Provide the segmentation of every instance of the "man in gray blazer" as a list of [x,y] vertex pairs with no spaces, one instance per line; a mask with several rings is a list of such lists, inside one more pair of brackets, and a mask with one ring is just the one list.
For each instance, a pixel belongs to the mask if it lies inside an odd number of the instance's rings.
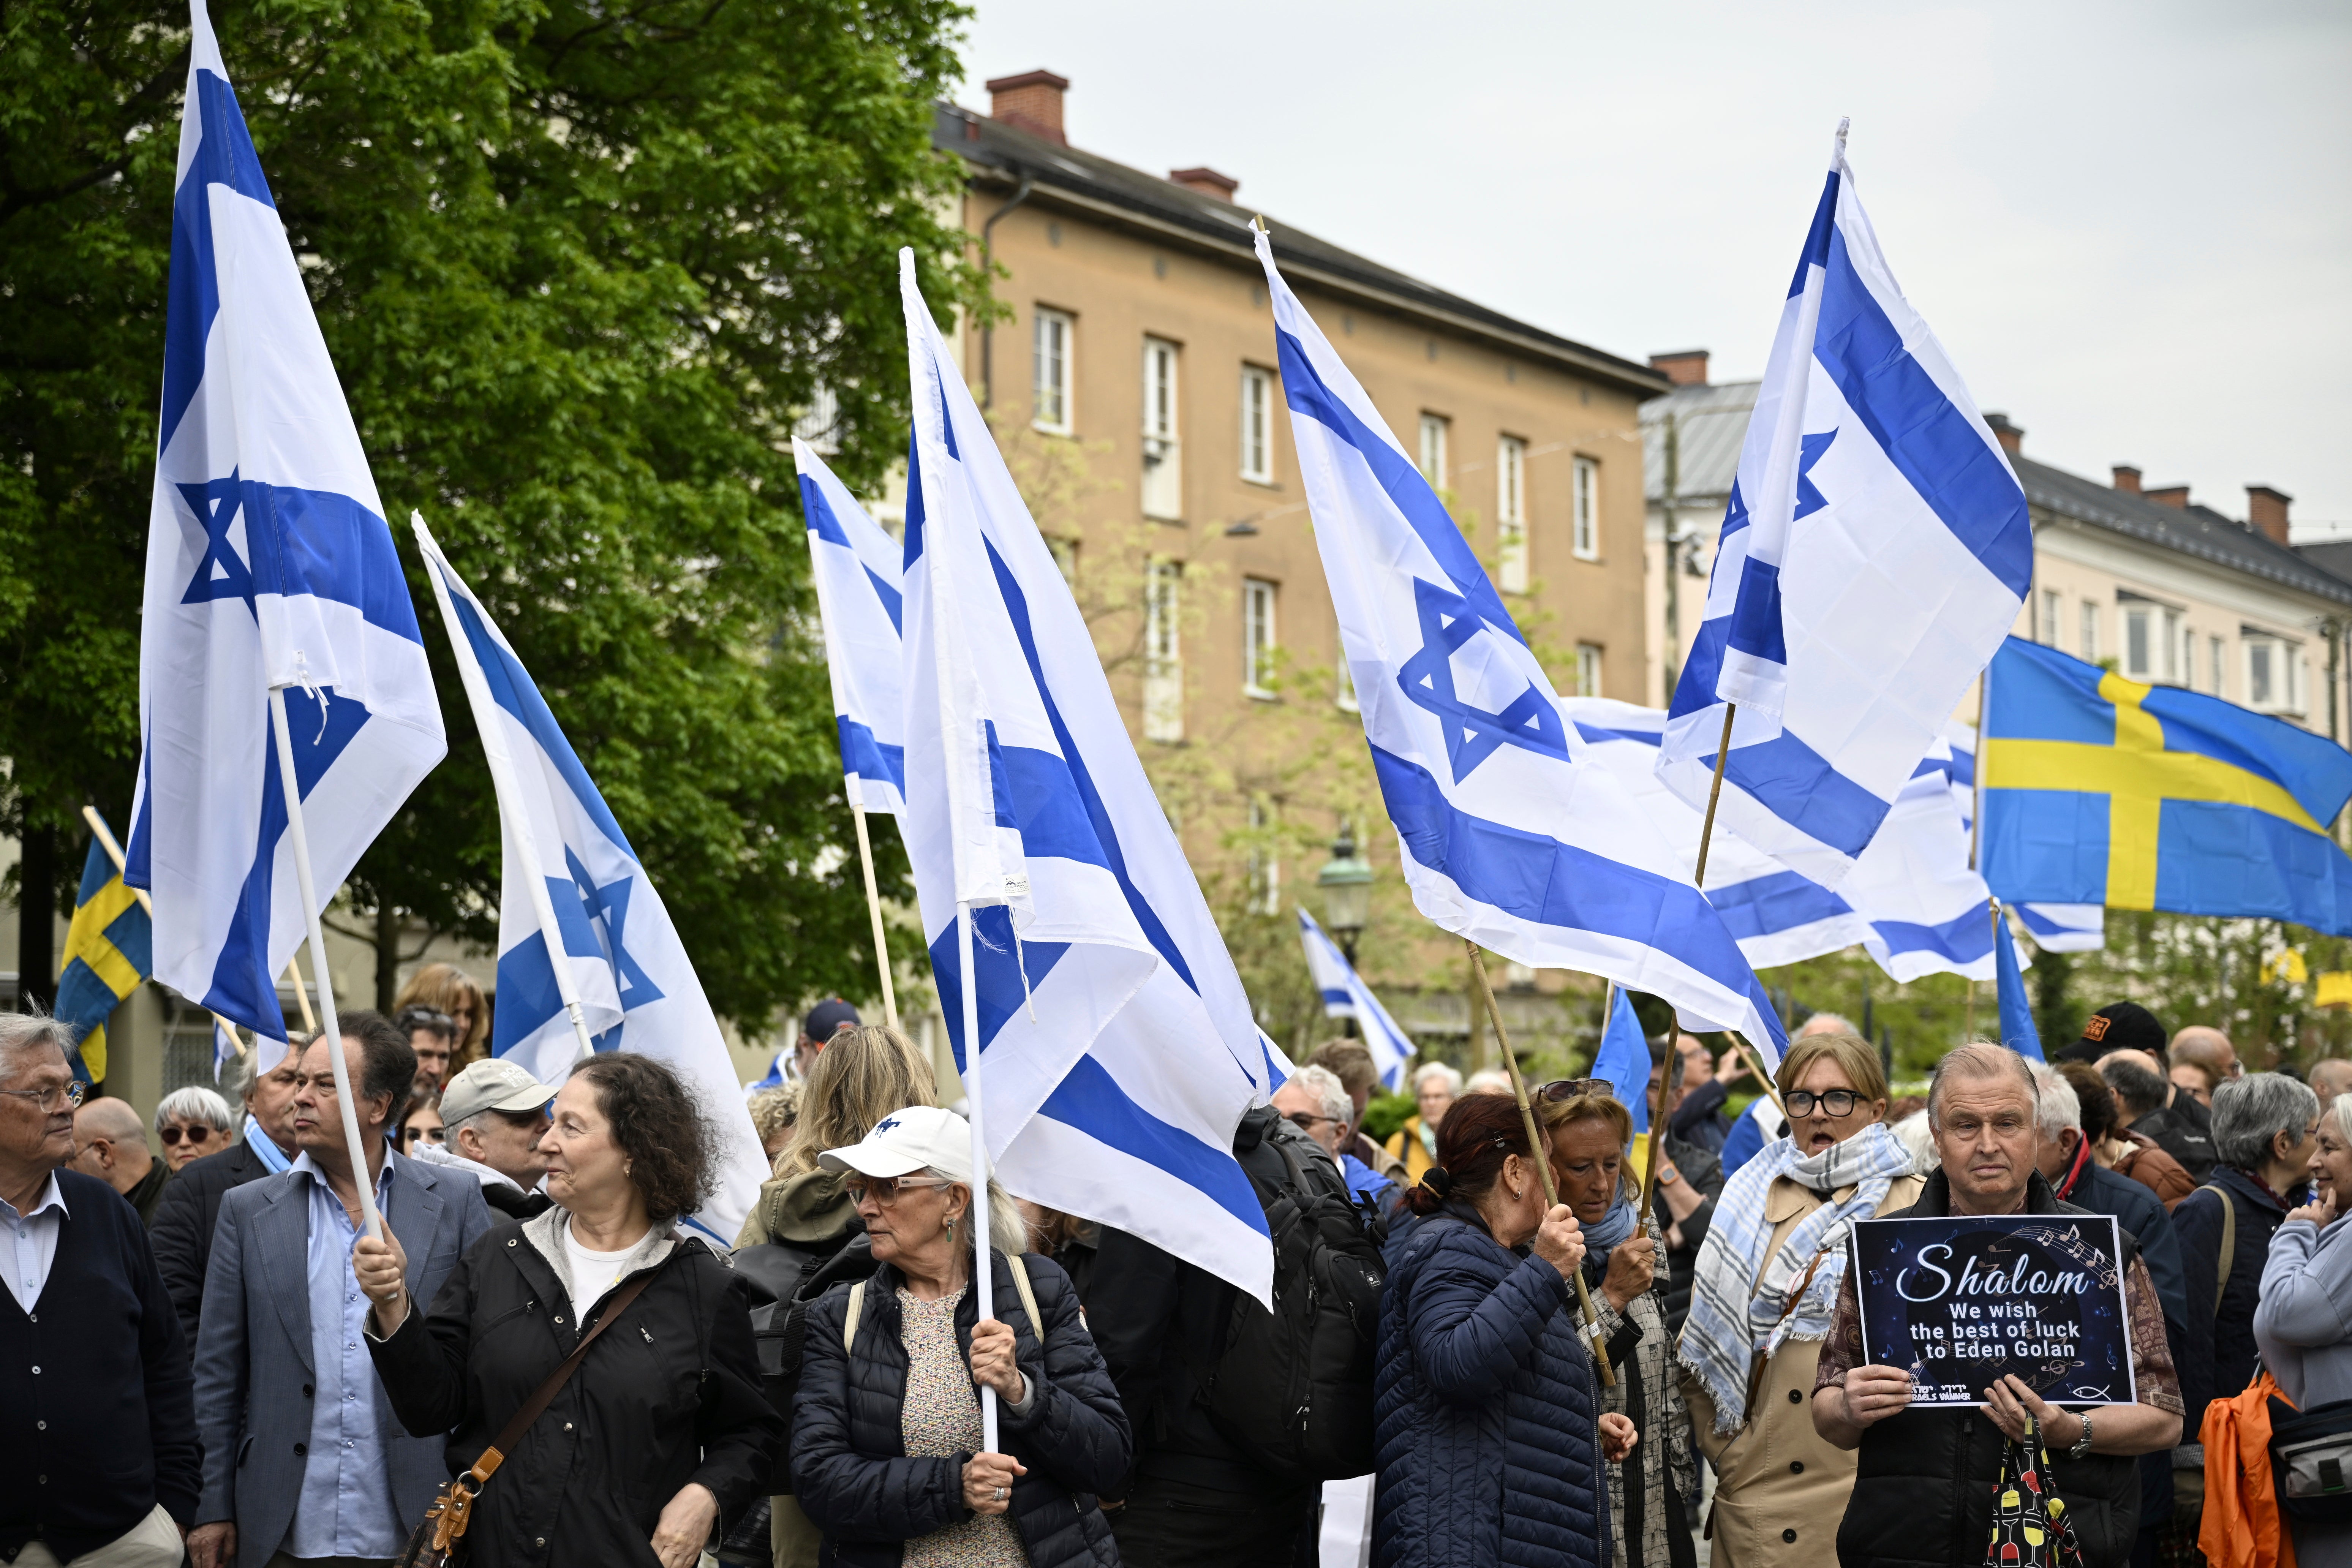
[[[203,1486],[188,1545],[195,1568],[287,1568],[321,1561],[350,1568],[393,1559],[448,1474],[442,1437],[409,1437],[380,1389],[362,1331],[369,1301],[358,1289],[350,1258],[362,1215],[325,1042],[303,1048],[294,1123],[298,1155],[289,1170],[224,1194],[206,1279],[196,1356],[196,1417],[205,1447]],[[343,1014],[342,1042],[371,1179],[384,1222],[407,1250],[412,1299],[430,1303],[461,1255],[492,1223],[477,1182],[392,1155],[387,1135],[410,1100],[417,1064],[405,1037],[378,1013]]]

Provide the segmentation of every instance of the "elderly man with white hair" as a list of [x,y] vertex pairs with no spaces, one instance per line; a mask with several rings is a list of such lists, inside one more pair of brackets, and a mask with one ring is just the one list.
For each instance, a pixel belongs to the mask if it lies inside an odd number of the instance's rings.
[[[1903,1368],[1866,1363],[1861,1338],[1855,1279],[1849,1268],[1822,1355],[1811,1410],[1815,1431],[1837,1448],[1860,1451],[1858,1474],[1837,1540],[1840,1561],[1895,1564],[1948,1561],[1956,1543],[1990,1540],[1996,1488],[2008,1438],[2021,1438],[2029,1416],[2041,1427],[2051,1463],[2042,1485],[2062,1500],[2087,1568],[2119,1568],[2130,1561],[2137,1534],[2141,1491],[2138,1457],[2171,1449],[2181,1433],[2181,1405],[2158,1298],[2145,1263],[2128,1244],[2125,1292],[2138,1402],[2074,1410],[2053,1406],[2014,1375],[2000,1380],[1978,1409],[1911,1409],[1912,1374]],[[2039,1087],[2026,1059],[2000,1045],[1979,1042],[1961,1046],[1940,1062],[1930,1088],[1928,1113],[1940,1162],[1914,1206],[1889,1218],[2089,1213],[2055,1197],[2038,1163],[2042,1136]]]
[[1414,1069],[1411,1080],[1420,1113],[1408,1119],[1386,1144],[1387,1152],[1404,1163],[1405,1173],[1402,1185],[1409,1190],[1435,1161],[1436,1132],[1447,1110],[1465,1089],[1461,1072],[1442,1062],[1426,1062]]
[[1324,1068],[1309,1066],[1297,1068],[1271,1099],[1272,1107],[1297,1126],[1337,1162],[1352,1194],[1384,1204],[1398,1196],[1396,1186],[1346,1151],[1353,1134],[1353,1103],[1339,1076]]

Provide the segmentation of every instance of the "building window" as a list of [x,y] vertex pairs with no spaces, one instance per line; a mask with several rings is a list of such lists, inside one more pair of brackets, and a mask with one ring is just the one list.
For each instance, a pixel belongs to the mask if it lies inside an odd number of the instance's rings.
[[2084,601],[2081,607],[2080,628],[2080,657],[2087,662],[2098,662],[2099,657],[2099,607],[2094,602]]
[[1578,559],[1591,561],[1600,558],[1597,511],[1598,464],[1593,459],[1580,458],[1574,460],[1572,487],[1572,550]]
[[1600,645],[1580,642],[1576,648],[1574,679],[1575,695],[1581,697],[1599,697],[1602,695],[1602,668],[1603,650]]
[[1183,740],[1183,689],[1179,627],[1181,567],[1173,562],[1158,561],[1146,567],[1145,595],[1143,727],[1146,740],[1172,743]]
[[2060,629],[2061,595],[2055,590],[2045,590],[2041,596],[2042,615],[2038,641],[2054,648],[2060,646]]
[[1442,489],[1447,486],[1450,421],[1442,416],[1425,413],[1420,416],[1420,470],[1433,488]]
[[1068,313],[1038,306],[1034,311],[1033,342],[1034,424],[1039,430],[1055,434],[1070,434],[1073,428],[1074,402],[1072,385],[1073,319]]
[[1276,584],[1258,579],[1244,579],[1243,598],[1244,694],[1254,698],[1271,699],[1276,696],[1275,652],[1276,645]]
[[1241,375],[1241,477],[1250,482],[1273,483],[1271,431],[1274,373],[1261,366],[1244,366]]
[[1143,339],[1143,515],[1169,522],[1182,522],[1184,515],[1184,468],[1182,449],[1176,440],[1176,345],[1160,338]]
[[2181,616],[2178,611],[2167,607],[2160,612],[2163,635],[2162,663],[2162,679],[2168,684],[2179,684],[2183,676],[2179,658],[2181,640],[2179,628]]
[[1518,437],[1504,436],[1498,439],[1496,467],[1500,585],[1505,592],[1527,593],[1529,580],[1524,489],[1527,442]]
[[2223,637],[2216,636],[2209,638],[2209,691],[2218,697],[2226,695],[2226,645]]
[[2123,673],[2136,680],[2151,680],[2151,610],[2146,605],[2126,605],[2121,612],[2123,622]]
[[833,458],[840,450],[838,395],[829,386],[820,382],[813,390],[808,406],[794,423],[793,434],[821,455]]
[[2248,631],[2242,636],[2245,653],[2247,706],[2264,710],[2300,714],[2305,706],[2303,650],[2301,646],[2265,633]]
[[1249,802],[1248,821],[1250,838],[1246,868],[1249,911],[1263,915],[1280,915],[1280,861],[1273,847],[1276,812],[1262,797],[1253,795]]

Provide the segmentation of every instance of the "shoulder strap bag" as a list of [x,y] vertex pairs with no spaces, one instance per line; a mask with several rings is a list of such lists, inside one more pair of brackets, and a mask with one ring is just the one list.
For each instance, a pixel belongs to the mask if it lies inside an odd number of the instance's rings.
[[[1012,1255],[1006,1259],[1017,1293],[1028,1314],[1033,1330],[1042,1345],[1045,1326],[1028,1275],[1020,1255]],[[851,1286],[844,1320],[843,1344],[845,1352],[852,1350],[862,1315],[866,1281],[861,1279]]]
[[468,1471],[443,1486],[393,1568],[459,1568],[467,1557],[466,1535],[474,1502],[486,1483],[580,1367],[593,1342],[650,1284],[657,1269],[648,1269],[621,1288],[573,1350],[518,1411]]

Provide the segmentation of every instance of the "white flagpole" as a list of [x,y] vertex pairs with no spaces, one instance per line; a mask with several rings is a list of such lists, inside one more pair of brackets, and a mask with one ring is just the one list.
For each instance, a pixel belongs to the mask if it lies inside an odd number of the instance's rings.
[[[578,1047],[574,1063],[587,1060],[594,1054],[559,925],[531,836],[509,820],[509,803],[520,799],[520,790],[503,744],[495,742],[481,716],[496,707],[477,660],[459,644],[462,634],[447,586],[439,571],[427,570],[483,743],[500,813],[503,843],[512,845],[522,861],[535,917],[548,948],[551,967],[559,995],[566,1008]],[[412,524],[429,567],[446,559],[419,513],[412,510]]]
[[[962,1005],[965,1069],[973,1171],[972,1203],[968,1216],[974,1251],[973,1298],[980,1320],[993,1318],[992,1262],[990,1241],[989,1160],[982,1119],[982,1055],[979,1028],[971,905],[960,902],[957,918],[963,992]],[[993,1388],[983,1384],[980,1391],[984,1451],[998,1451],[998,1411]]]
[[300,789],[297,779],[283,687],[272,687],[269,698],[289,837],[312,959],[312,973],[318,986],[322,1030],[338,1096],[344,1135],[362,1205],[364,1227],[369,1237],[381,1240],[383,1233],[361,1136],[352,1084],[350,1079],[325,952],[320,903],[313,881]]
[[895,1031],[898,1026],[890,962],[887,952],[885,925],[880,906],[865,808],[853,803],[851,808],[858,844],[887,1025]]

